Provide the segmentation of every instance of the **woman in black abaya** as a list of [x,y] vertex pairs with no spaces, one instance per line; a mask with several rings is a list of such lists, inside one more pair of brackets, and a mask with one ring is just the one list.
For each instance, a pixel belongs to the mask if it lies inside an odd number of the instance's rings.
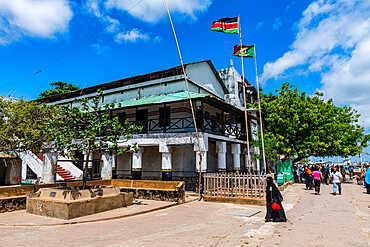
[[273,182],[273,178],[268,176],[267,180],[266,193],[266,207],[267,207],[265,220],[267,222],[272,220],[274,222],[286,222],[286,218],[284,210],[282,204],[283,198],[280,192],[276,186]]

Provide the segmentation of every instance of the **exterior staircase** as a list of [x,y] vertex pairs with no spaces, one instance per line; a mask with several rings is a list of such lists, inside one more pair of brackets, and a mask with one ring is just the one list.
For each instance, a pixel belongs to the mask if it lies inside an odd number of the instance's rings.
[[56,171],[59,176],[64,180],[67,181],[76,180],[76,176],[75,178],[69,171],[64,169],[58,164],[57,165],[57,169]]
[[43,163],[41,159],[39,158],[43,158],[39,155],[39,157],[30,151],[20,152],[20,157],[22,160],[22,178],[21,182],[24,183],[35,183],[38,181],[34,179],[28,179],[27,176],[27,170],[28,168],[34,173],[37,178],[41,178],[42,176],[43,167]]

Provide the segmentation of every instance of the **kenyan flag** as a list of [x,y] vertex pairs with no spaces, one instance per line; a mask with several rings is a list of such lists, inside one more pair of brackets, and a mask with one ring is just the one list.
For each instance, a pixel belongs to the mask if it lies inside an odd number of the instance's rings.
[[233,33],[238,34],[239,32],[239,28],[238,17],[234,17],[236,18],[223,18],[213,22],[211,29],[213,31],[217,31],[227,33]]

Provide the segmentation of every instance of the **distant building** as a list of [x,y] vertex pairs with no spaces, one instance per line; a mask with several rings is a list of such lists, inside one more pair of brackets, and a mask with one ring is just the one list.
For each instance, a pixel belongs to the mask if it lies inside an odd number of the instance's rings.
[[[123,178],[176,180],[195,181],[199,167],[199,159],[202,154],[201,170],[207,172],[245,170],[247,165],[246,141],[242,78],[232,65],[229,69],[216,70],[211,61],[203,61],[186,64],[185,68],[195,111],[197,124],[200,135],[200,151],[196,140],[194,126],[184,76],[181,66],[102,84],[76,91],[63,94],[50,96],[42,99],[49,104],[71,104],[75,99],[95,96],[97,89],[102,89],[104,93],[103,104],[110,103],[116,103],[116,108],[111,112],[112,116],[118,116],[121,123],[127,119],[132,123],[143,127],[142,133],[135,135],[128,143],[138,143],[139,152],[120,155],[112,159],[113,177]],[[256,138],[256,132],[258,128],[257,113],[256,109],[250,109],[248,116],[248,125],[250,139]],[[101,177],[101,154],[94,152],[88,160],[94,160],[90,168],[92,176]],[[60,157],[59,170],[69,171],[70,178],[76,177],[81,174],[75,168],[71,171],[72,163]],[[247,88],[247,101],[251,103],[255,102],[257,97],[256,89],[245,80]],[[259,162],[253,159],[254,171],[259,170]],[[84,160],[84,154],[76,152],[75,156],[79,160]],[[62,173],[58,172],[57,179],[63,179]],[[81,169],[82,162],[76,166]],[[258,149],[251,151],[259,153]]]

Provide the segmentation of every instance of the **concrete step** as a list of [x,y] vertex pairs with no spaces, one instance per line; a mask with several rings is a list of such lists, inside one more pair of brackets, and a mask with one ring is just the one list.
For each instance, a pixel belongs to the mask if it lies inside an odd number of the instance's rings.
[[59,176],[63,178],[63,180],[70,181],[70,180],[74,180],[76,179],[72,174],[71,176],[70,172],[64,169],[59,165],[57,165],[57,171],[56,171]]

